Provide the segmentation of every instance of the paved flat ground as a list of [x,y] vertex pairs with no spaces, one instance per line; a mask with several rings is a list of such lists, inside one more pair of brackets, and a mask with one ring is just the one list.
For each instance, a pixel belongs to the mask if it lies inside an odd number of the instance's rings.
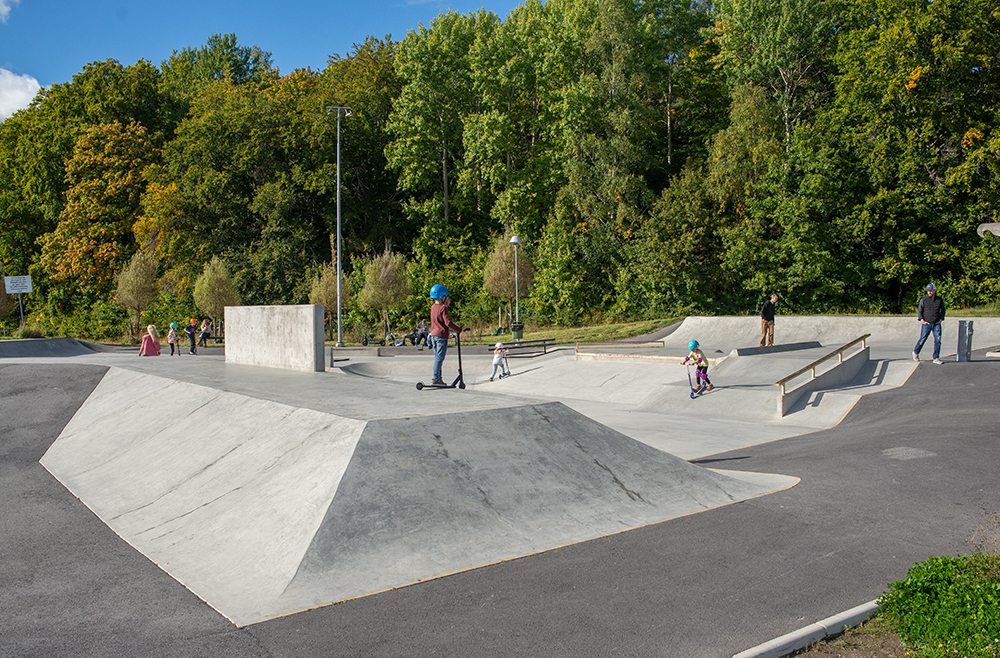
[[415,585],[237,629],[114,534],[37,463],[102,377],[106,368],[73,360],[28,364],[0,360],[0,493],[5,501],[0,528],[0,581],[14,585],[0,590],[0,655],[272,656],[531,655],[726,656],[872,598],[924,556],[967,550],[964,539],[984,511],[996,511],[1000,501],[995,475],[1000,417],[993,403],[998,361],[919,366],[903,387],[864,396],[837,427],[712,454],[689,448],[693,463],[715,468],[775,473],[801,478],[799,485],[771,495]]

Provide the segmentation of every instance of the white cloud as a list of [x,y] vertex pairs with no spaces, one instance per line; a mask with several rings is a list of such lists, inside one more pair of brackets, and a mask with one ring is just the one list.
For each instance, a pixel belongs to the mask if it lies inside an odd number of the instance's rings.
[[13,6],[19,4],[20,0],[0,0],[0,22],[6,22],[9,14]]
[[17,75],[0,67],[0,121],[4,120],[20,109],[27,108],[40,88],[38,81],[33,77],[26,75]]

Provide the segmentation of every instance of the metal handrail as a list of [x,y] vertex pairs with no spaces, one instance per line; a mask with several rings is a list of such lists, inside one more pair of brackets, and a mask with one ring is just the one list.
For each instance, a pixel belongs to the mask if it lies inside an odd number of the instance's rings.
[[843,363],[843,352],[861,341],[863,350],[866,346],[866,339],[870,337],[871,333],[867,333],[862,336],[846,344],[834,351],[802,368],[774,384],[776,386],[781,386],[782,396],[786,391],[785,387],[788,382],[802,374],[808,370],[811,370],[811,379],[816,378],[816,367],[822,363],[836,356],[839,357],[838,363]]

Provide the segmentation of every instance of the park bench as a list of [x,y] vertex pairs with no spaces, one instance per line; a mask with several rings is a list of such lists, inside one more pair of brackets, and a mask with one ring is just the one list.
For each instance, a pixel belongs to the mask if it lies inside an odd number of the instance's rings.
[[536,350],[540,349],[543,354],[547,353],[547,347],[555,344],[555,338],[546,338],[542,339],[538,339],[504,342],[501,343],[502,348],[511,352],[521,350]]

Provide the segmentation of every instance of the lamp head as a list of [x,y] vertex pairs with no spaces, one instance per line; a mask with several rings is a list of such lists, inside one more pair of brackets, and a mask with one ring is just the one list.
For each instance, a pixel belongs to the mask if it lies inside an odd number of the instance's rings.
[[509,243],[511,244],[518,245],[522,243],[522,241],[520,237],[515,235],[510,239]]

